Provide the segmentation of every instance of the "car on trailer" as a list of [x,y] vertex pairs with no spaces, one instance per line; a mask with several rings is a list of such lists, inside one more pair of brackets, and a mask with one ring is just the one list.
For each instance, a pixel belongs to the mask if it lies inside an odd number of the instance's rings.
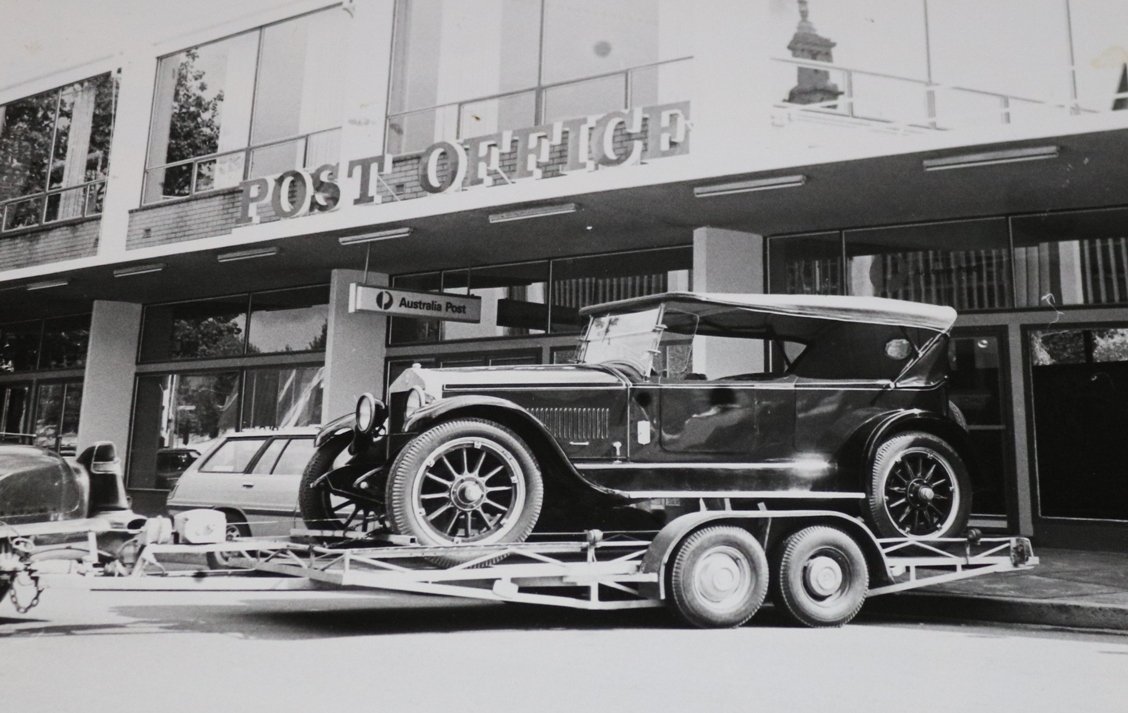
[[[734,497],[753,507],[828,509],[864,519],[879,537],[948,538],[965,530],[971,505],[970,475],[975,463],[966,430],[947,392],[947,342],[956,314],[952,308],[879,298],[674,292],[597,305],[583,310],[589,320],[571,364],[433,369],[411,367],[390,384],[388,404],[365,394],[354,411],[321,429],[299,493],[302,515],[313,529],[351,526],[366,517],[426,545],[521,542],[538,526],[544,529],[654,529],[707,501]],[[351,519],[335,516],[339,498],[356,504]]]

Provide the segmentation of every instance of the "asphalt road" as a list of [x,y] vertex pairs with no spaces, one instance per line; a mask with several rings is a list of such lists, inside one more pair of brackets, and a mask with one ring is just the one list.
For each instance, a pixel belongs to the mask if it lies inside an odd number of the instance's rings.
[[83,711],[239,712],[441,711],[455,713],[539,711],[914,711],[1128,711],[1128,637],[1035,629],[888,622],[864,617],[843,629],[811,630],[787,627],[767,609],[742,629],[701,631],[678,628],[663,610],[595,613],[344,592],[92,592],[54,588],[29,615],[16,615],[9,602],[0,603],[0,710],[22,713]]

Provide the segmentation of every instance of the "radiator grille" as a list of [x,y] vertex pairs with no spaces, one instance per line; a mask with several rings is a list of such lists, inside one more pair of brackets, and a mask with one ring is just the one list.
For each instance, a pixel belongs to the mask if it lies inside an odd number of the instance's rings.
[[550,433],[559,439],[573,441],[600,439],[609,437],[609,408],[534,408],[529,411],[543,423]]

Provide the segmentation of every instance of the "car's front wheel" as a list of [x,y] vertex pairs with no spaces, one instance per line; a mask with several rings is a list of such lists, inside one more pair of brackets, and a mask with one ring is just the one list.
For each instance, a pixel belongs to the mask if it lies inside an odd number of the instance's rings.
[[[497,423],[479,419],[460,419],[439,424],[417,436],[397,456],[388,479],[386,497],[389,522],[397,533],[414,536],[420,544],[436,546],[463,544],[504,544],[524,541],[537,522],[543,499],[543,484],[538,463],[525,442],[513,431]],[[445,563],[462,563],[481,554],[468,550],[434,558]]]
[[971,503],[970,481],[967,466],[957,451],[945,440],[926,432],[909,432],[892,436],[880,445],[872,462],[867,494],[870,520],[881,537],[951,537],[959,535],[967,526]]
[[[351,431],[333,437],[321,445],[316,451],[303,472],[299,487],[298,505],[303,521],[310,531],[339,533],[344,532],[365,535],[380,527],[382,511],[378,503],[372,498],[362,498],[343,489],[344,484],[353,481],[364,470],[355,468],[347,469],[350,457],[346,450],[353,437]],[[335,483],[333,477],[323,477],[332,472],[342,473],[341,482]]]

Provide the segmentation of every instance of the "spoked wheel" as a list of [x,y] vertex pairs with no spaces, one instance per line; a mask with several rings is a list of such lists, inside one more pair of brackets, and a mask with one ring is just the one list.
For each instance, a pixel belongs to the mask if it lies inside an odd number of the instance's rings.
[[[248,567],[247,553],[235,551],[226,551],[222,552],[209,552],[205,554],[208,565],[211,569],[233,569],[240,568],[244,569]],[[225,542],[231,542],[243,538],[250,537],[251,533],[245,522],[234,521],[232,513],[224,513],[227,520],[225,527]]]
[[695,627],[736,627],[748,621],[762,606],[768,587],[768,564],[763,548],[749,532],[734,526],[714,526],[694,532],[679,545],[670,570],[670,596],[668,600],[682,620]]
[[777,569],[777,582],[774,590],[776,607],[794,621],[810,627],[841,626],[852,620],[861,609],[868,590],[868,570],[864,556],[856,542],[843,531],[828,526],[812,526],[794,533],[784,541]]
[[[538,518],[543,497],[543,487],[539,468],[527,446],[514,432],[496,423],[473,418],[443,423],[419,435],[400,453],[392,467],[387,487],[388,511],[392,525],[397,532],[414,536],[422,545],[486,544],[521,542],[529,535]],[[445,563],[460,563],[475,558],[475,553],[468,551],[434,558]]]
[[381,527],[382,507],[373,500],[347,496],[332,476],[322,479],[323,474],[336,470],[343,476],[339,479],[350,483],[362,474],[360,469],[338,470],[347,468],[350,458],[347,447],[352,438],[351,432],[333,437],[317,449],[303,473],[299,489],[298,502],[303,521],[310,530],[358,533],[366,534]]
[[873,461],[868,493],[869,515],[876,529],[883,537],[948,537],[957,535],[966,527],[970,510],[970,487],[967,467],[957,452],[945,441],[929,433],[912,432],[892,437],[880,446]]

